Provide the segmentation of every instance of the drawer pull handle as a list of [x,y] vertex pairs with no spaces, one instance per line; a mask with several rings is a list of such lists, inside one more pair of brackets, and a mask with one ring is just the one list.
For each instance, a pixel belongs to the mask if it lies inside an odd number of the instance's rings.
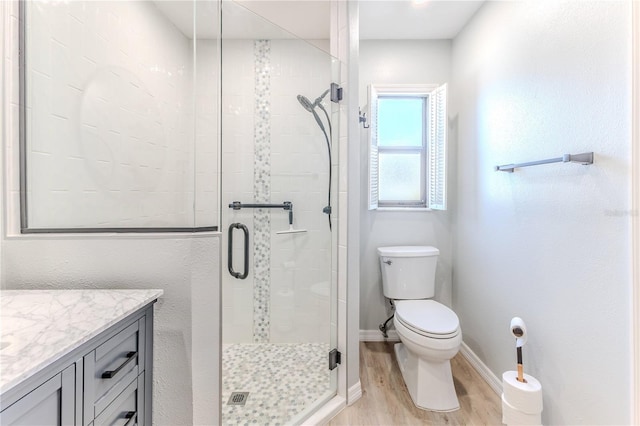
[[105,371],[102,375],[101,377],[104,379],[109,379],[114,377],[127,365],[133,360],[137,358],[137,352],[133,351],[135,352],[129,352],[126,354],[127,360],[121,365],[116,369],[114,370]]
[[138,414],[134,411],[130,411],[125,414],[125,418],[128,419],[129,419],[125,424],[124,426],[130,426],[134,424],[135,424],[137,415],[135,414]]

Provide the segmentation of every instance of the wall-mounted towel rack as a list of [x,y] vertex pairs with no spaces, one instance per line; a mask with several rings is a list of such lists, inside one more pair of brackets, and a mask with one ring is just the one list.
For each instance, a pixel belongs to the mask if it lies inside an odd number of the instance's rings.
[[593,164],[593,152],[587,152],[589,153],[584,153],[572,155],[570,154],[565,154],[561,157],[536,161],[522,163],[516,164],[509,164],[505,165],[495,166],[494,171],[501,171],[513,173],[515,168],[520,168],[545,164],[561,162],[571,162],[578,163],[585,165]]

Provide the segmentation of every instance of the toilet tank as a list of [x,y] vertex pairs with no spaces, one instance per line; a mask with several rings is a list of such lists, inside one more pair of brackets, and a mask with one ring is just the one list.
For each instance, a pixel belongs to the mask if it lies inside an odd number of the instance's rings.
[[435,297],[435,274],[439,250],[430,246],[395,246],[393,247],[381,247],[377,249],[380,261],[384,297],[392,299],[425,299]]

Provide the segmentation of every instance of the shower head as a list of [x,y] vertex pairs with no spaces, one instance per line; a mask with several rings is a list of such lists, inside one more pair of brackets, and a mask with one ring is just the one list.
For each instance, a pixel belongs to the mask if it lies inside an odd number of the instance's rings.
[[307,111],[312,112],[313,109],[321,104],[322,101],[330,91],[328,88],[325,92],[317,98],[315,100],[313,103],[306,97],[302,95],[298,95],[297,98],[300,103]]
[[302,106],[309,112],[313,112],[313,110],[315,107],[315,105],[311,103],[309,99],[302,95],[297,95],[297,99]]
[[325,131],[325,128],[320,118],[316,112],[314,107],[318,106],[314,103],[312,104],[309,100],[309,99],[302,95],[297,95],[297,98],[301,105],[308,111],[312,113],[318,125],[323,132]]

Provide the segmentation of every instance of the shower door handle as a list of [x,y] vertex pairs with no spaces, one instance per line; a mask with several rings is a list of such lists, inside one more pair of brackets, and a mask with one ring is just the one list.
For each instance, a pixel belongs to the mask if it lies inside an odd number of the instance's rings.
[[[249,233],[248,229],[244,224],[238,223],[234,223],[229,226],[228,231],[228,269],[230,274],[234,277],[238,279],[246,279],[248,275],[249,269]],[[241,229],[244,234],[244,269],[243,273],[235,272],[233,268],[233,229]]]

